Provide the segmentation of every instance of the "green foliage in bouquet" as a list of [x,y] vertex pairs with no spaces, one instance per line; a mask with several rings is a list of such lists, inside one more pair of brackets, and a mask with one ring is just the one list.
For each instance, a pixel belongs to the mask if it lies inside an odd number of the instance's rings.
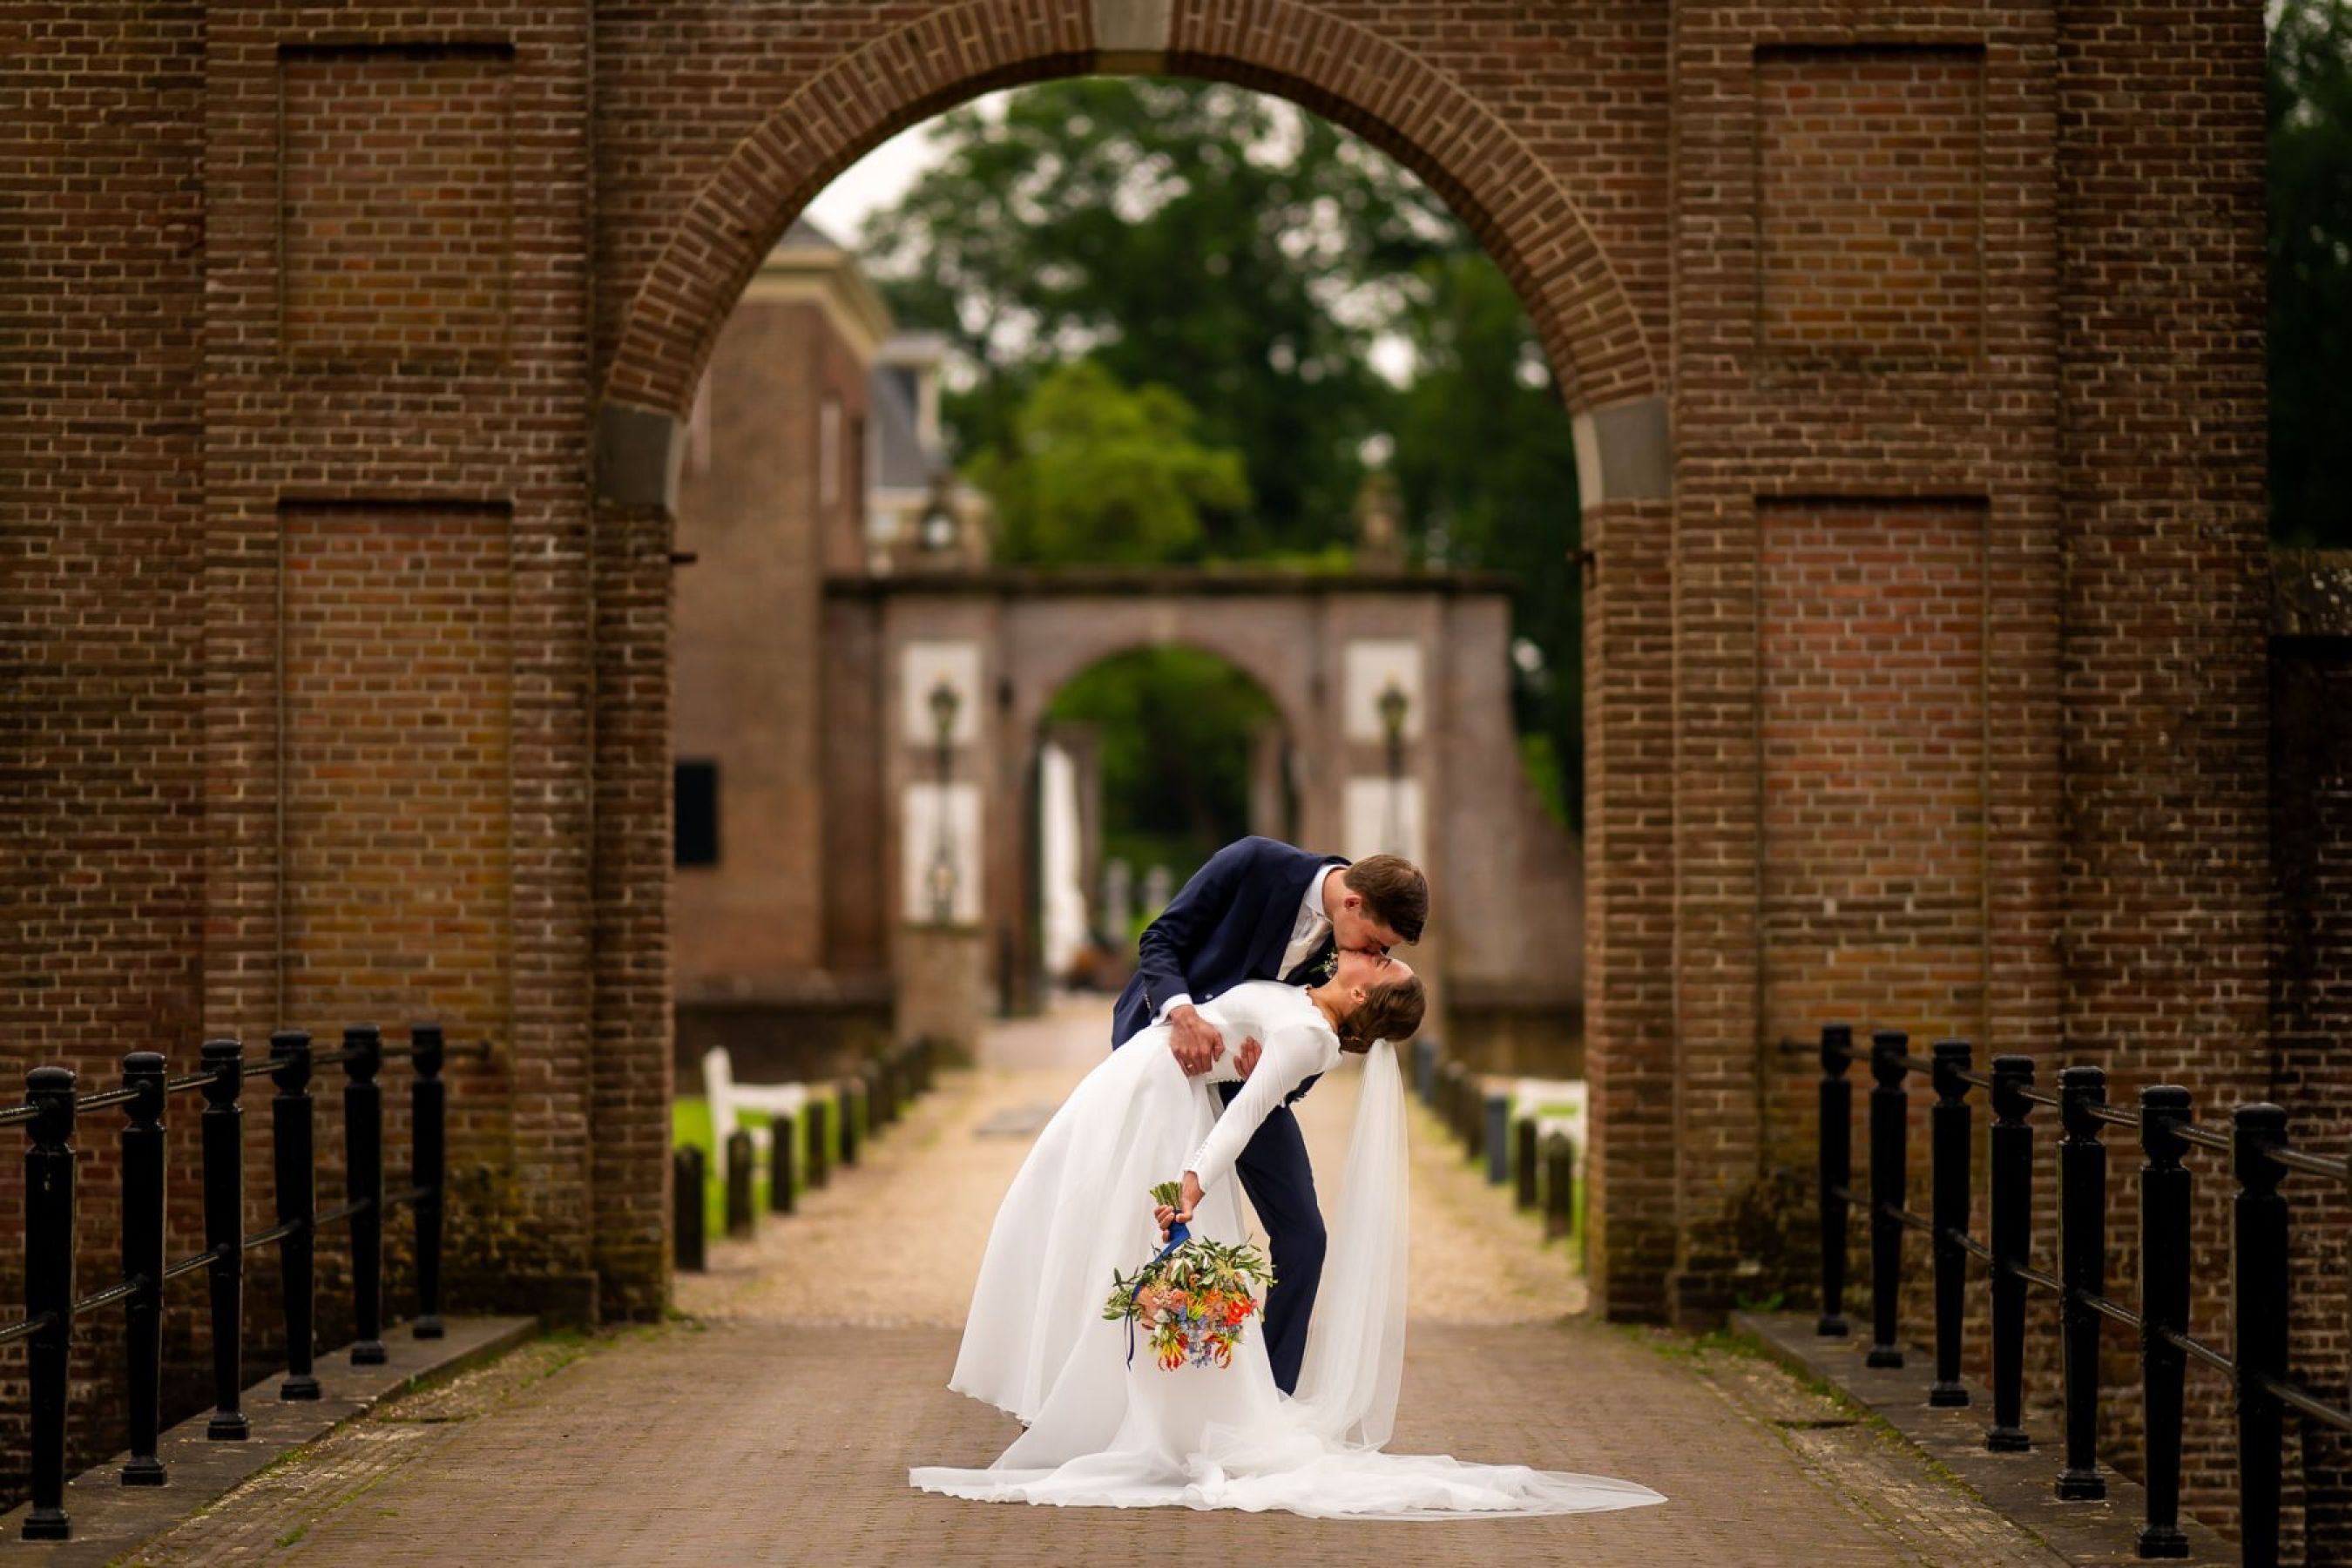
[[[1186,1363],[1226,1365],[1249,1318],[1261,1310],[1263,1294],[1276,1280],[1267,1258],[1252,1244],[1227,1245],[1196,1235],[1130,1274],[1116,1270],[1103,1316],[1108,1321],[1133,1320],[1148,1336],[1161,1367],[1172,1370]],[[1181,1207],[1181,1184],[1171,1181],[1154,1185],[1150,1194],[1156,1206]]]

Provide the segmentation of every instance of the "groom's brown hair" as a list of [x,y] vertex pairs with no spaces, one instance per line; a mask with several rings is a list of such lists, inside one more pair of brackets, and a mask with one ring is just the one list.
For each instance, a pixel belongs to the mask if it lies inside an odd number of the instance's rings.
[[1410,944],[1418,942],[1428,913],[1429,897],[1426,877],[1413,863],[1395,855],[1378,854],[1352,863],[1342,875],[1345,887],[1362,897],[1367,912]]

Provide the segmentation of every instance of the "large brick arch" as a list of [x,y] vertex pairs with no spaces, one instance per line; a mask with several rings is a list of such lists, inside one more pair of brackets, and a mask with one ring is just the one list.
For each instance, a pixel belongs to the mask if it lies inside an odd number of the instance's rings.
[[[609,1078],[625,1082],[633,1042],[667,1027],[668,993],[646,957],[664,950],[667,931],[644,890],[667,876],[666,553],[686,413],[706,361],[749,279],[792,219],[832,179],[889,135],[990,89],[1088,71],[1177,73],[1276,93],[1361,135],[1413,171],[1448,203],[1496,259],[1532,318],[1573,420],[1587,559],[1607,564],[1587,601],[1586,1050],[1595,1097],[1592,1276],[1612,1312],[1654,1317],[1677,1243],[1669,935],[1656,917],[1670,899],[1671,849],[1656,804],[1672,773],[1671,734],[1656,721],[1669,706],[1671,480],[1661,235],[1636,147],[1664,41],[1654,20],[1626,13],[1583,22],[1564,48],[1544,34],[1559,23],[1531,11],[1463,27],[1447,13],[1391,14],[1276,0],[967,0],[869,34],[808,76],[763,77],[766,39],[753,40],[744,86],[774,85],[766,114],[697,163],[690,130],[645,153],[646,174],[609,194],[634,234],[613,237],[599,271],[613,301],[600,325],[592,441],[597,514],[597,1031]],[[1490,80],[1531,47],[1577,68],[1536,98],[1574,89],[1594,104],[1573,138]],[[1600,227],[1573,185],[1591,159]]]
[[1232,82],[1283,96],[1359,133],[1414,171],[1449,203],[1501,265],[1530,312],[1571,409],[1583,412],[1656,394],[1660,384],[1652,348],[1632,301],[1567,189],[1484,103],[1422,58],[1361,26],[1290,0],[1192,0],[1150,31],[1168,47],[1134,51],[1097,34],[1102,5],[1084,9],[1034,0],[971,0],[941,8],[876,38],[824,70],[766,117],[693,195],[634,295],[603,386],[604,405],[681,418],[719,331],[754,270],[793,216],[832,179],[887,136],[987,90],[1052,77],[1137,67]]

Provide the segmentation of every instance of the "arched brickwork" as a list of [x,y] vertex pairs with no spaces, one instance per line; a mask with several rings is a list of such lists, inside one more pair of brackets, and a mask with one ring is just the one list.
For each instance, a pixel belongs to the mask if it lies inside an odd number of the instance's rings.
[[[1654,808],[1671,769],[1665,644],[1670,446],[1658,315],[1664,302],[1654,213],[1661,138],[1649,134],[1660,29],[1635,6],[1611,7],[1565,23],[1535,9],[1497,14],[1490,31],[1297,0],[971,0],[877,26],[811,74],[793,78],[712,165],[681,165],[676,184],[627,193],[633,232],[604,273],[614,312],[604,324],[595,444],[601,508],[599,620],[625,624],[655,598],[684,414],[719,333],[762,256],[824,185],[887,136],[989,89],[1086,71],[1150,71],[1225,81],[1284,97],[1366,137],[1436,190],[1493,255],[1530,314],[1575,424],[1586,544],[1611,563],[1607,591],[1589,595],[1585,958],[1587,1067],[1596,1087],[1594,1275],[1628,1315],[1654,1316],[1675,1247],[1669,937],[1654,912],[1671,895],[1669,851]],[[667,766],[646,661],[667,658],[642,623],[599,646],[611,696],[600,717],[598,900],[606,909],[597,1018],[618,1053],[630,1035],[667,1021],[637,961],[662,939],[638,889],[667,851],[643,810]],[[1576,93],[1594,107],[1565,142],[1556,115],[1507,111],[1491,81],[1528,52],[1571,64]],[[1606,250],[1573,187],[1587,160],[1597,167],[1591,195],[1615,204]],[[1648,281],[1637,288],[1613,258],[1635,259]],[[744,78],[757,92],[773,68],[755,61]]]
[[[1202,0],[1177,7],[1159,69],[1237,83],[1284,96],[1365,136],[1420,175],[1454,208],[1504,268],[1530,311],[1572,409],[1589,409],[1655,394],[1656,363],[1640,318],[1570,197],[1552,173],[1482,101],[1414,55],[1360,26],[1291,0]],[[607,402],[682,416],[718,332],[752,272],[794,216],[836,174],[892,133],[988,89],[1115,64],[1095,38],[1094,12],[1024,0],[971,0],[939,9],[870,41],[822,72],[761,121],[694,196],[634,295],[604,386]]]

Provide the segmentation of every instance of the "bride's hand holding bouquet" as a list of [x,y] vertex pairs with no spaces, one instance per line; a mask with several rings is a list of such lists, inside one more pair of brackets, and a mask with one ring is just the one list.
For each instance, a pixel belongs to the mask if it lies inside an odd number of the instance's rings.
[[1186,1171],[1180,1190],[1177,1184],[1162,1183],[1151,1190],[1156,1202],[1154,1215],[1163,1245],[1169,1240],[1172,1225],[1188,1225],[1203,1194],[1194,1172]]
[[1176,1230],[1189,1221],[1202,1194],[1193,1173],[1187,1172],[1182,1183],[1161,1183],[1150,1191],[1163,1239],[1174,1238],[1162,1251],[1131,1276],[1114,1271],[1113,1288],[1102,1315],[1108,1321],[1127,1321],[1144,1331],[1161,1366],[1171,1371],[1186,1364],[1226,1366],[1248,1320],[1262,1310],[1263,1292],[1274,1283],[1272,1268],[1260,1250],[1248,1245],[1228,1247]]

